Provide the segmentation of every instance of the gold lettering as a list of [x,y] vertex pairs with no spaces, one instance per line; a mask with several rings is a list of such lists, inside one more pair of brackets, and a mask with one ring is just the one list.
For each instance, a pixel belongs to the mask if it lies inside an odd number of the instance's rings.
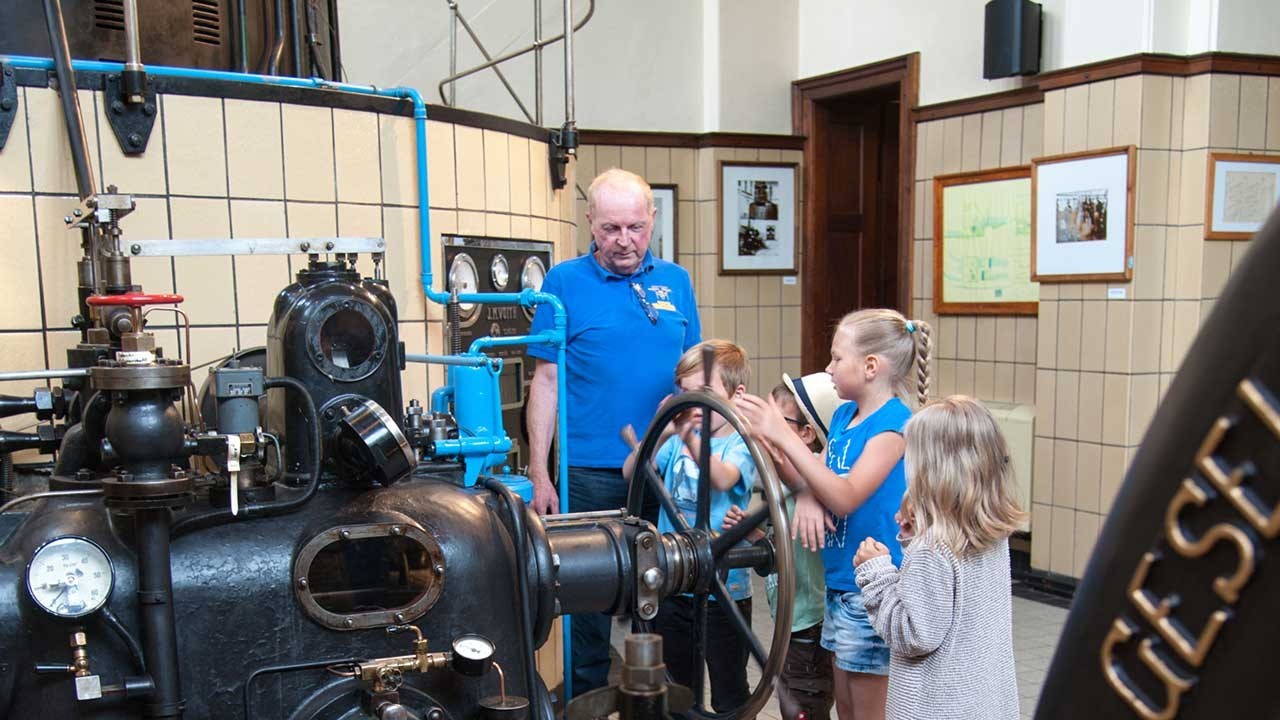
[[1243,530],[1229,522],[1222,522],[1215,525],[1198,539],[1193,539],[1179,521],[1179,514],[1189,503],[1202,508],[1209,500],[1208,493],[1195,480],[1185,479],[1180,489],[1169,505],[1166,516],[1166,531],[1171,545],[1180,555],[1190,558],[1203,557],[1219,540],[1231,542],[1236,545],[1239,564],[1233,576],[1219,576],[1214,581],[1213,587],[1220,597],[1227,602],[1233,604],[1238,600],[1239,592],[1252,576],[1256,566],[1256,551],[1252,542]]
[[1177,715],[1182,695],[1191,688],[1194,678],[1185,678],[1172,669],[1154,650],[1151,638],[1142,639],[1138,653],[1141,660],[1164,685],[1166,690],[1166,707],[1155,708],[1140,690],[1131,683],[1127,675],[1114,656],[1114,649],[1118,644],[1129,641],[1138,631],[1138,627],[1123,618],[1117,618],[1104,641],[1101,658],[1104,674],[1112,687],[1138,715],[1146,720],[1169,720]]
[[[1271,540],[1280,535],[1280,504],[1272,508],[1266,507],[1242,484],[1248,472],[1247,466],[1228,469],[1213,456],[1227,433],[1236,423],[1230,418],[1220,417],[1206,436],[1196,456],[1196,465],[1205,476],[1264,537]],[[1274,436],[1280,439],[1280,414],[1272,402],[1268,393],[1251,380],[1247,379],[1238,384],[1237,394]]]
[[1146,552],[1143,557],[1130,582],[1129,591],[1130,598],[1139,611],[1157,630],[1161,636],[1178,651],[1179,655],[1194,667],[1200,667],[1223,625],[1229,617],[1226,611],[1219,609],[1210,614],[1204,632],[1195,639],[1177,619],[1170,617],[1178,602],[1177,598],[1169,596],[1158,597],[1143,587],[1151,567],[1160,558],[1154,552]]

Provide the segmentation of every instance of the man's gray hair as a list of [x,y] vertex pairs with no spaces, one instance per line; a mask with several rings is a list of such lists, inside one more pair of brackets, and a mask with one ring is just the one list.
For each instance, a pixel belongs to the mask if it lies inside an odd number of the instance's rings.
[[597,192],[605,186],[620,187],[630,187],[640,189],[645,197],[647,210],[652,214],[655,208],[652,189],[648,183],[638,174],[615,167],[606,170],[597,175],[591,183],[587,191],[587,213],[594,213],[595,200]]

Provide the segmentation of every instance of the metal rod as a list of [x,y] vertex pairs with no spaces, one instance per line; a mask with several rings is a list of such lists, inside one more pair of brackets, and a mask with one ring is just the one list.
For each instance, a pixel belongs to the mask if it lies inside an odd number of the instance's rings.
[[142,640],[146,664],[155,684],[155,691],[144,709],[145,716],[152,718],[181,718],[183,705],[179,672],[176,625],[172,594],[172,577],[170,559],[170,518],[168,509],[146,509],[136,512],[135,530],[138,565],[138,604],[142,628]]
[[407,353],[404,358],[406,362],[459,366],[480,367],[493,364],[496,370],[500,370],[502,358],[490,358],[486,356],[469,356],[447,355],[417,354]]
[[276,37],[269,54],[269,61],[267,67],[267,75],[278,75],[278,69],[280,61],[283,55],[284,43],[284,15],[283,4],[284,0],[274,0]]
[[4,514],[17,505],[37,500],[54,497],[73,496],[94,496],[103,494],[102,489],[87,489],[83,490],[53,491],[35,493],[16,498],[0,506],[0,515]]
[[[491,67],[527,119],[532,123],[534,118],[522,101],[513,87],[499,68],[495,64]],[[480,39],[463,16],[459,13],[455,13],[455,17],[473,41],[479,51],[486,61],[491,61],[492,57],[484,46]]]
[[245,0],[234,0],[234,6],[233,15],[236,20],[237,58],[237,71],[244,73],[248,73],[247,20]]
[[[564,33],[552,37],[524,48],[501,55],[486,62],[458,73],[453,73],[439,82],[438,87],[441,98],[445,98],[444,89],[445,85],[502,63],[524,55],[541,47],[545,47],[555,43],[564,38]],[[588,0],[588,11],[580,21],[573,26],[574,31],[580,30],[593,16],[595,7],[595,0]]]
[[[449,44],[450,52],[450,61],[449,72],[452,77],[457,71],[457,34],[458,8],[456,0],[449,0],[448,5],[450,12]],[[449,92],[447,100],[447,104],[453,107],[456,103],[456,83],[451,82],[449,86]]]
[[0,372],[0,382],[34,380],[59,379],[77,377],[87,377],[90,372],[90,368],[76,368],[72,369],[46,370]]
[[575,29],[572,22],[573,12],[573,0],[564,0],[564,28],[565,116],[565,127],[570,130],[574,129],[575,122],[574,75],[574,65],[573,36]]
[[298,0],[291,0],[290,5],[290,28],[289,35],[292,45],[294,61],[294,66],[292,75],[296,77],[306,77],[310,73],[304,73],[303,64],[302,42],[298,30],[300,16]]
[[125,66],[126,70],[142,70],[140,59],[137,0],[123,0],[123,15],[125,30]]
[[[535,124],[541,126],[543,122],[544,111],[543,84],[543,53],[540,45],[535,51],[534,56],[535,106]],[[534,0],[534,43],[537,47],[542,39],[542,0]],[[451,74],[457,70],[451,67]]]
[[87,139],[80,107],[60,0],[44,0],[45,17],[49,35],[64,117],[80,199],[84,200],[97,194],[96,182],[93,176],[87,146]]

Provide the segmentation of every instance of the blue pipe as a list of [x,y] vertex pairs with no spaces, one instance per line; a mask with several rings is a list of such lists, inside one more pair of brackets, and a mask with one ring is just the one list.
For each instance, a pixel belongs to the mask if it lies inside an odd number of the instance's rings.
[[[413,103],[413,116],[415,124],[421,267],[421,282],[425,297],[440,304],[446,304],[450,298],[447,292],[433,290],[427,161],[426,105],[418,91],[410,87],[380,88],[331,81],[320,78],[296,78],[211,70],[148,65],[148,73],[154,76],[219,81],[299,88],[316,88],[409,100]],[[555,296],[526,289],[518,293],[479,293],[460,296],[460,302],[499,303],[519,302],[523,305],[551,304],[554,314],[554,327],[559,336],[552,342],[557,348],[558,435],[559,439],[558,466],[560,513],[568,512],[568,492],[567,427],[564,402],[567,397],[565,344],[567,324],[567,316],[564,306]],[[0,56],[0,60],[17,69],[54,70],[53,59],[10,55]],[[83,60],[72,60],[72,69],[78,72],[121,73],[125,67],[119,63]],[[570,654],[570,618],[566,615],[563,619],[565,666],[564,680],[566,697],[572,697]]]

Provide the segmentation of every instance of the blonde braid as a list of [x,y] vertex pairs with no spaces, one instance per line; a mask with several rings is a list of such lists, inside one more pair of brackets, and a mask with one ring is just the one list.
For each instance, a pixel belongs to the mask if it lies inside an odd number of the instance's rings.
[[913,320],[914,330],[915,359],[918,387],[917,394],[919,406],[923,407],[927,404],[931,380],[929,362],[931,350],[931,328],[929,324],[920,320]]

